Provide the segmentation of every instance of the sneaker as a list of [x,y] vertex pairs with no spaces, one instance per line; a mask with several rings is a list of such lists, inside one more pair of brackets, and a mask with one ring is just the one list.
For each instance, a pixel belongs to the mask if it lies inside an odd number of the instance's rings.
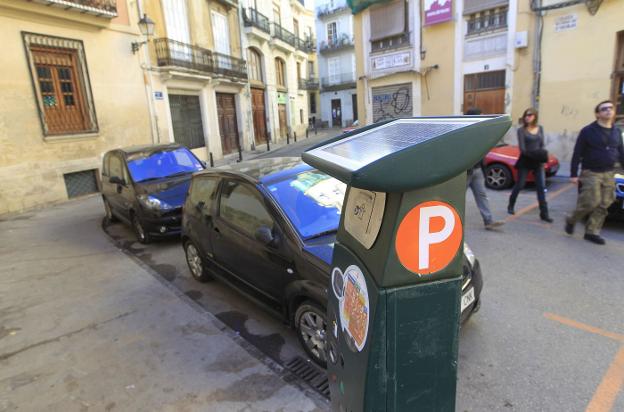
[[492,230],[505,224],[505,222],[503,221],[493,221],[484,224],[486,230]]
[[548,223],[552,223],[555,221],[552,218],[547,215],[540,215],[540,219]]
[[575,225],[566,221],[565,228],[564,227],[565,232],[569,235],[572,235],[574,232]]
[[511,215],[515,215],[515,212],[513,207],[509,206],[508,205],[507,212],[507,213]]
[[598,235],[592,234],[585,234],[584,237],[584,239],[599,245],[603,245],[606,243],[605,239]]

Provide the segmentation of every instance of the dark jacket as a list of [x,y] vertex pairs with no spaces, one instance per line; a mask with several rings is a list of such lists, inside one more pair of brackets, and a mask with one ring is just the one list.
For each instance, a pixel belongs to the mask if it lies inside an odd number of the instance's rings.
[[624,168],[624,148],[621,130],[614,126],[610,129],[601,127],[596,120],[581,130],[576,142],[571,163],[571,177],[578,177],[578,167],[580,162],[583,170],[588,170],[596,172],[605,172],[613,170],[614,166],[618,160]]

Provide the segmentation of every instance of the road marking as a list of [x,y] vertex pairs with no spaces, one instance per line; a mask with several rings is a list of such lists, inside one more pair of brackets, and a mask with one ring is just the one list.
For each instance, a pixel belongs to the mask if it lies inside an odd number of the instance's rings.
[[603,378],[587,408],[586,407],[586,412],[596,412],[611,411],[619,392],[622,388],[624,384],[624,346],[620,348],[620,349]]
[[[601,382],[597,388],[585,412],[607,412],[611,411],[620,391],[624,386],[624,346],[622,346],[611,363]],[[607,331],[590,325],[579,322],[551,313],[544,313],[544,316],[549,319],[577,329],[595,334],[615,340],[624,344],[624,335]]]
[[547,318],[572,327],[588,332],[606,337],[624,343],[624,335],[607,331],[596,327],[579,322],[551,313],[546,313],[543,315]]
[[[518,211],[513,215],[508,216],[505,220],[506,222],[510,222],[526,214],[539,206],[539,202],[535,202],[530,205],[523,208]],[[552,200],[559,196],[573,187],[577,187],[578,186],[572,183],[568,183],[568,184],[547,196],[548,201]]]

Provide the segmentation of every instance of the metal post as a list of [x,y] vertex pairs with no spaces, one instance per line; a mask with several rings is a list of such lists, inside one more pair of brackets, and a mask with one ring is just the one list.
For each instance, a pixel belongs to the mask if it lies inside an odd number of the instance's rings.
[[306,139],[309,138],[309,128],[306,128]]
[[210,167],[214,167],[214,163],[213,154],[212,152],[209,152],[209,155]]
[[267,152],[268,151],[270,151],[270,132],[267,132],[266,137]]
[[296,132],[293,132],[294,140],[294,142],[297,142],[297,137]]
[[287,132],[287,145],[291,144],[290,143],[290,134],[291,133]]
[[239,160],[238,158],[237,162],[241,162],[243,159],[242,154],[242,150],[240,146],[238,148]]

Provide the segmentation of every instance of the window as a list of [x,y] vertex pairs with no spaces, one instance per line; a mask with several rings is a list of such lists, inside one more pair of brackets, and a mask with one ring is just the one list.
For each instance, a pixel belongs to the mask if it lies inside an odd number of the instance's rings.
[[212,177],[197,177],[192,180],[192,184],[190,192],[189,201],[191,206],[197,206],[201,201],[203,204],[202,209],[210,212],[211,205],[215,198],[216,194],[216,190],[219,182],[218,178]]
[[128,157],[128,168],[135,183],[180,175],[187,175],[197,171],[203,170],[203,166],[200,162],[190,151],[185,148],[178,149],[159,151],[146,155],[142,153]]
[[82,41],[47,36],[22,32],[23,38],[26,48],[44,135],[58,135],[97,132],[97,124],[89,81],[84,50]]
[[409,35],[407,23],[405,2],[401,0],[397,0],[371,9],[370,14],[370,27],[372,51],[394,48],[409,44]]
[[286,88],[285,69],[285,62],[282,60],[278,58],[275,59],[276,69],[276,83],[278,87]]
[[111,155],[109,158],[109,174],[112,178],[113,176],[117,177],[122,178],[124,177],[122,160],[116,155]]
[[273,19],[277,24],[281,25],[281,13],[279,5],[275,4],[273,4]]
[[314,77],[315,70],[314,69],[314,62],[312,61],[308,61],[308,77],[310,78]]
[[298,20],[294,19],[293,20],[293,30],[296,37],[299,37],[299,25]]
[[302,78],[301,73],[301,66],[300,62],[298,62],[296,63],[297,79],[301,79]]
[[227,55],[230,55],[230,49],[229,28],[227,19],[225,15],[212,11],[212,27],[215,45],[216,52]]
[[250,48],[248,49],[249,69],[249,75],[251,81],[263,82],[262,70],[261,65],[261,57],[259,53],[255,50]]
[[337,26],[336,22],[332,22],[327,24],[327,41],[328,45],[335,45],[337,42]]
[[254,237],[257,229],[263,226],[273,229],[273,220],[264,205],[259,195],[256,190],[245,184],[233,181],[227,181],[221,194],[219,216],[238,228],[250,237]]
[[613,84],[612,82],[613,94],[612,99],[615,103],[616,107],[616,120],[624,118],[624,31],[620,31],[617,35],[616,62],[613,77]]
[[467,35],[476,34],[507,28],[507,8],[502,8],[500,9],[493,9],[471,14],[468,19],[467,26]]
[[310,96],[310,112],[312,113],[316,113],[316,97],[315,93],[311,93]]
[[329,83],[332,84],[336,84],[340,83],[340,58],[338,57],[334,57],[329,59],[328,60],[328,69]]

